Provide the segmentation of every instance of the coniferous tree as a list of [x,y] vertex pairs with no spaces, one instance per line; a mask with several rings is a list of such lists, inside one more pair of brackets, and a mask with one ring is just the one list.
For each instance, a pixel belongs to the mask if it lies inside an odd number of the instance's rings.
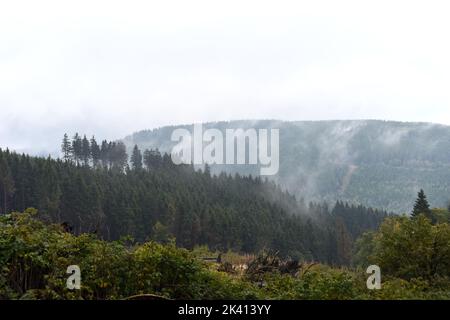
[[109,154],[110,146],[106,140],[103,140],[101,146],[100,154],[100,158],[102,165],[104,168],[108,168],[109,166]]
[[[93,232],[106,239],[114,240],[126,235],[131,235],[138,241],[145,241],[154,236],[160,240],[173,235],[179,245],[189,247],[197,245],[207,245],[213,250],[233,250],[245,253],[254,253],[264,248],[275,249],[282,255],[294,258],[328,262],[332,264],[347,264],[350,260],[348,256],[355,239],[368,230],[376,229],[388,214],[361,207],[352,206],[339,202],[332,211],[325,204],[298,205],[296,198],[285,192],[273,182],[245,176],[221,174],[217,176],[197,171],[190,165],[173,165],[169,154],[162,155],[156,150],[146,152],[148,164],[152,170],[131,174],[123,169],[128,165],[125,147],[122,143],[103,141],[100,160],[110,169],[94,170],[49,158],[36,158],[0,150],[0,211],[14,211],[35,206],[46,220],[57,222],[68,222],[74,229],[76,233]],[[161,225],[155,228],[159,220]]]
[[419,193],[418,192],[418,197],[415,203],[412,215],[414,218],[422,214],[431,219],[432,217],[432,213],[426,196],[424,190],[421,189]]
[[135,170],[141,170],[143,166],[143,159],[142,154],[140,150],[137,145],[135,145],[130,161],[131,161],[132,167]]
[[157,149],[145,150],[144,154],[143,161],[145,165],[148,170],[157,169],[162,163],[162,157],[160,151],[156,148]]
[[94,136],[93,136],[90,141],[90,148],[91,156],[94,168],[97,168],[101,159],[101,150]]
[[204,167],[204,171],[205,175],[210,176],[211,176],[211,168],[209,164],[207,162]]
[[[14,185],[14,180],[12,176],[10,167],[6,161],[6,160],[0,157],[0,190],[2,198],[2,204],[1,208],[4,214],[7,214],[9,209],[8,203],[15,190]],[[6,152],[9,153],[8,149]]]
[[151,169],[151,154],[149,149],[146,149],[143,154],[143,163],[145,167],[149,170]]
[[111,148],[109,154],[109,160],[111,163],[113,168],[119,170],[119,171],[123,171],[128,161],[128,156],[126,152],[126,147],[124,143],[120,141],[118,142],[113,142],[110,147]]
[[78,165],[82,158],[82,148],[83,150],[82,144],[82,140],[78,133],[76,133],[73,138],[72,142],[72,146],[73,158],[77,165]]
[[85,166],[89,165],[89,161],[91,157],[91,154],[90,143],[86,136],[87,135],[84,135],[81,146],[82,146],[81,152],[82,158],[82,160]]
[[63,158],[66,162],[71,160],[72,156],[72,145],[68,137],[67,133],[65,133],[63,139],[61,147],[61,150],[63,154]]

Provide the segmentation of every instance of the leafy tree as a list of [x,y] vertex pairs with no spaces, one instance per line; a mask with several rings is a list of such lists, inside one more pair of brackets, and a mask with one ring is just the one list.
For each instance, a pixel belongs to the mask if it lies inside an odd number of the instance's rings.
[[[64,299],[97,300],[159,298],[204,300],[203,299],[249,300],[260,299],[330,300],[353,299],[450,299],[450,283],[447,278],[441,276],[449,272],[448,263],[448,225],[434,226],[422,216],[417,219],[402,218],[400,229],[396,231],[396,236],[402,235],[402,227],[415,225],[413,231],[433,231],[435,242],[425,248],[415,248],[426,253],[427,248],[434,248],[440,255],[437,260],[429,259],[431,269],[425,275],[435,272],[436,277],[410,279],[394,278],[389,274],[383,277],[382,290],[368,291],[365,285],[367,276],[363,270],[343,268],[337,269],[315,263],[302,263],[263,252],[255,256],[241,256],[231,252],[223,255],[223,267],[203,262],[198,258],[217,256],[217,252],[210,252],[206,247],[199,252],[192,252],[177,247],[173,241],[166,244],[151,242],[136,244],[130,238],[109,242],[101,240],[90,234],[73,235],[67,226],[47,224],[38,219],[40,214],[33,208],[20,213],[16,212],[0,216],[0,242],[2,250],[0,256],[0,299]],[[67,266],[77,264],[82,271],[82,290],[71,291],[66,288]],[[242,275],[229,263],[234,260],[243,261],[250,266]],[[371,248],[390,250],[375,245]],[[381,229],[393,221],[388,219]],[[393,247],[398,249],[399,242],[394,242]],[[400,260],[408,253],[401,252]]]
[[450,223],[450,211],[447,209],[438,208],[434,208],[431,210],[432,214],[432,221],[436,223]]
[[416,278],[423,278],[431,281],[437,277],[450,277],[450,225],[445,223],[441,224],[433,225],[430,220],[423,215],[419,215],[414,219],[409,219],[406,217],[392,217],[387,219],[382,225],[378,231],[367,235],[359,241],[358,248],[359,263],[366,266],[374,264],[379,266],[384,274],[408,280]]

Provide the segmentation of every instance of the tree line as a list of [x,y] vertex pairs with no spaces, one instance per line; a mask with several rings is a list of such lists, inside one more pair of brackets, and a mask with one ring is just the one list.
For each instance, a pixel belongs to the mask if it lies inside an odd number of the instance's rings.
[[[358,243],[355,268],[332,268],[326,265],[282,259],[273,252],[264,251],[252,256],[239,256],[232,252],[225,253],[221,264],[205,263],[200,257],[218,255],[202,246],[189,251],[175,246],[173,242],[162,244],[152,241],[131,246],[127,240],[109,242],[101,240],[90,234],[72,235],[59,225],[48,224],[38,220],[35,208],[0,216],[0,241],[2,250],[0,256],[0,300],[10,299],[33,300],[112,300],[116,299],[137,300],[147,299],[204,300],[216,299],[237,300],[398,300],[437,300],[450,299],[450,224],[432,225],[429,219],[421,215],[413,219],[398,216],[387,218],[378,230],[365,234]],[[367,265],[380,265],[382,272],[382,290],[367,290]],[[67,290],[68,265],[78,265],[82,273],[82,284],[80,290]],[[237,271],[230,263],[235,259],[249,259],[246,271]]]
[[124,169],[128,161],[128,157],[125,146],[121,141],[114,142],[103,140],[99,145],[94,136],[90,139],[88,139],[85,134],[82,138],[77,132],[72,139],[69,139],[68,135],[65,133],[62,141],[61,149],[64,161],[68,162],[72,162],[78,165],[82,164],[86,166],[91,165],[95,168],[100,167]]
[[125,144],[120,141],[110,141],[104,140],[99,144],[94,136],[89,140],[85,134],[82,138],[77,132],[71,140],[66,132],[63,138],[61,146],[62,159],[67,162],[74,163],[78,165],[91,166],[94,168],[109,168],[123,170],[130,164],[132,169],[138,170],[145,168],[149,169],[156,168],[160,165],[161,155],[158,149],[141,151],[136,145],[133,150],[131,157],[128,156]]
[[109,152],[94,158],[97,143],[81,141],[81,152],[78,138],[69,142],[72,147],[62,159],[41,158],[0,150],[0,206],[2,212],[23,211],[29,207],[38,208],[42,220],[70,225],[75,234],[92,233],[105,240],[114,240],[130,234],[136,241],[156,240],[163,243],[175,239],[178,246],[189,248],[199,245],[206,245],[213,250],[253,253],[266,248],[279,251],[281,255],[305,260],[326,262],[331,265],[350,264],[354,241],[365,231],[376,229],[387,216],[386,212],[339,202],[332,208],[323,203],[307,203],[284,191],[273,182],[256,177],[224,174],[212,175],[208,169],[198,170],[189,165],[174,165],[169,155],[161,153],[157,150],[147,150],[143,153],[135,146],[128,166],[128,155],[119,142],[102,142],[100,149],[111,151],[119,147],[124,154],[122,162],[109,157],[116,152]]

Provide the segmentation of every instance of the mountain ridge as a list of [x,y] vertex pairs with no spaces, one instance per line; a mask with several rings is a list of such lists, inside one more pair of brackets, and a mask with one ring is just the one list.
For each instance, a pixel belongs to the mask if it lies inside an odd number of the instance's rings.
[[[401,213],[408,213],[419,189],[424,188],[434,206],[446,206],[450,197],[450,126],[425,122],[410,122],[375,120],[332,120],[310,121],[258,120],[235,120],[203,123],[205,129],[214,127],[219,129],[280,128],[280,173],[271,178],[292,193],[305,195],[307,201],[324,201],[330,203],[341,200]],[[192,124],[175,125],[139,131],[122,139],[130,150],[136,143],[142,150],[158,148],[163,152],[169,152],[175,143],[170,141],[171,132],[177,128],[192,128]],[[211,165],[212,173],[222,172],[258,175],[258,166],[241,166]]]

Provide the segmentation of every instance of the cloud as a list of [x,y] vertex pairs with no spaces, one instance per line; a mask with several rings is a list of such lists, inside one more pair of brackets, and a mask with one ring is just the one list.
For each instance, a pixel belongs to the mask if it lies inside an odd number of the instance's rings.
[[58,148],[60,136],[65,132],[73,133],[77,131],[110,139],[119,138],[137,130],[171,124],[234,119],[276,118],[286,120],[355,119],[388,119],[408,121],[426,121],[450,124],[450,77],[450,44],[446,39],[450,24],[446,16],[449,4],[443,1],[418,2],[410,1],[379,1],[375,3],[359,1],[225,1],[80,1],[69,3],[58,1],[19,1],[3,3],[0,13],[0,109],[2,116],[0,131],[0,146],[36,152],[51,152]]

